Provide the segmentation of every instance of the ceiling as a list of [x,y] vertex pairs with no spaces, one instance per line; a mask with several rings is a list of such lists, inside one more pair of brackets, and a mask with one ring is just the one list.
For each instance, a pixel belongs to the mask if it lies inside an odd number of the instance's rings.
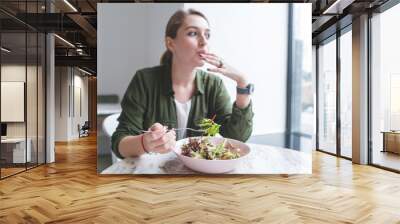
[[[24,46],[25,39],[21,38],[27,27],[30,31],[51,32],[56,33],[60,38],[55,38],[56,50],[56,65],[82,66],[96,73],[97,39],[97,3],[110,3],[145,2],[167,2],[165,1],[141,1],[127,0],[123,1],[109,0],[47,0],[48,4],[46,9],[46,0],[23,1],[13,0],[1,0],[0,5],[0,19],[2,32],[7,33],[3,38],[8,38],[7,42],[13,42],[14,47],[20,46]],[[330,35],[336,31],[337,27],[345,26],[351,23],[351,18],[367,10],[373,10],[389,0],[305,0],[303,1],[289,1],[299,3],[312,3],[312,28],[313,44],[317,43]],[[274,3],[289,2],[275,0],[263,1],[250,1],[253,2],[265,2]],[[28,45],[28,52],[37,46],[33,43]],[[67,40],[70,44],[67,43],[61,39]],[[52,13],[49,12],[52,7]],[[341,23],[337,23],[340,19]]]

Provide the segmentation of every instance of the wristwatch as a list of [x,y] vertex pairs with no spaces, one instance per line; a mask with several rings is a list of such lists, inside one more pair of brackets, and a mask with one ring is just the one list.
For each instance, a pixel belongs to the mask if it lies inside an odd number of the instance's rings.
[[237,94],[244,94],[251,95],[254,91],[254,84],[249,84],[244,88],[237,87]]

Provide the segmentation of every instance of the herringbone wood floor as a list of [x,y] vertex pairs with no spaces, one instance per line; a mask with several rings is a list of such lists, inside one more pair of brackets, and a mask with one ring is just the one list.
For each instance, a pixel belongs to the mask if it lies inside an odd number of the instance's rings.
[[0,223],[178,223],[354,223],[400,223],[400,175],[368,166],[351,165],[351,162],[318,152],[314,152],[313,175],[249,176],[127,176],[97,176],[96,171],[96,140],[94,136],[73,142],[56,145],[56,163],[40,167],[7,179],[0,181]]

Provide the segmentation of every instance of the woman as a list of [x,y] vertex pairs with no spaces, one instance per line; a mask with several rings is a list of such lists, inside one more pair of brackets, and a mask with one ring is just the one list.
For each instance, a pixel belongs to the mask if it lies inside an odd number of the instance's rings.
[[[224,62],[217,56],[208,51],[208,41],[210,37],[209,23],[206,17],[200,12],[191,9],[177,11],[169,20],[166,28],[165,41],[167,50],[161,58],[161,65],[137,71],[130,84],[121,103],[122,109],[118,126],[112,137],[112,147],[115,154],[121,158],[137,156],[150,152],[167,153],[174,148],[177,134],[179,138],[198,135],[202,132],[187,130],[183,131],[178,129],[188,127],[194,129],[199,129],[198,123],[201,119],[215,117],[215,122],[221,125],[220,134],[225,137],[246,141],[251,134],[253,113],[251,106],[250,95],[252,88],[245,76]],[[207,63],[215,66],[208,71],[220,73],[236,81],[238,89],[235,104],[231,105],[228,93],[221,79],[214,75],[195,69]],[[174,128],[178,128],[175,133]]]

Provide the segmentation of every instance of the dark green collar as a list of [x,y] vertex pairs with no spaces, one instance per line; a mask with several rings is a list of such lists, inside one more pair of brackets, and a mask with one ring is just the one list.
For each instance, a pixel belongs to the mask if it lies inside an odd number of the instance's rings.
[[[162,79],[161,87],[162,85],[164,95],[169,96],[173,96],[174,94],[173,88],[172,87],[172,83],[171,66],[169,65],[163,65],[163,72],[161,81]],[[201,70],[197,70],[195,79],[196,87],[195,95],[202,94],[204,94],[204,82],[202,76],[202,72]]]

